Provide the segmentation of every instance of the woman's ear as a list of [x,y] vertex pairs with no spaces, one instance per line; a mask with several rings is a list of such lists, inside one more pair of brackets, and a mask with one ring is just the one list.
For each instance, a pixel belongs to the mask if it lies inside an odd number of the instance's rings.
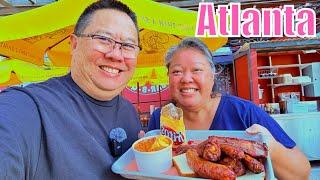
[[214,82],[215,78],[215,74],[216,73],[212,72],[212,79]]

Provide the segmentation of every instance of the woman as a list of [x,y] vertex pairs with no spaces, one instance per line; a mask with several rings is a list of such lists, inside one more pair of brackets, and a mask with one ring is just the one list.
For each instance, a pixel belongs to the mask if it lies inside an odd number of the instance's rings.
[[[249,134],[264,133],[269,141],[269,149],[275,173],[278,179],[308,179],[310,171],[310,165],[307,159],[304,155],[298,148],[295,143],[283,130],[271,116],[249,101],[233,96],[212,92],[214,85],[215,67],[212,61],[212,56],[206,45],[196,38],[188,38],[183,40],[180,44],[169,49],[165,59],[168,70],[170,94],[173,100],[183,111],[183,116],[186,129],[193,130],[246,130]],[[160,111],[158,108],[152,115],[150,120],[148,130],[160,129]]]

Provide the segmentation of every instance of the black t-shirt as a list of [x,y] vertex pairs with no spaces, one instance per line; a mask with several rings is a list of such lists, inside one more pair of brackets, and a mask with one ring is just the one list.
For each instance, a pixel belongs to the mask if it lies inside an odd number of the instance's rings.
[[111,172],[111,165],[116,160],[110,153],[108,136],[111,129],[119,127],[123,128],[126,132],[127,138],[123,143],[123,150],[126,151],[138,137],[138,133],[141,129],[141,125],[136,112],[132,104],[120,96],[118,96],[109,101],[97,101],[86,94],[79,88],[68,73],[67,76],[51,79],[42,83],[30,85],[24,88],[11,88],[0,93],[0,179],[102,179],[119,179],[120,177]]

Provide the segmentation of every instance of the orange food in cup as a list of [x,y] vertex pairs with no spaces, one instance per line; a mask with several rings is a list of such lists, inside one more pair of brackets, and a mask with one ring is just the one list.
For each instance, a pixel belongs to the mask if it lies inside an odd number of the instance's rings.
[[133,143],[132,148],[132,150],[134,154],[137,165],[139,171],[143,172],[154,173],[161,173],[166,171],[172,167],[172,148],[173,142],[170,137],[159,135],[156,135],[152,136],[147,136],[140,139]]
[[148,152],[157,151],[165,148],[169,146],[170,145],[170,141],[167,137],[160,135],[159,136],[143,140],[135,145],[134,147],[137,151],[144,152]]

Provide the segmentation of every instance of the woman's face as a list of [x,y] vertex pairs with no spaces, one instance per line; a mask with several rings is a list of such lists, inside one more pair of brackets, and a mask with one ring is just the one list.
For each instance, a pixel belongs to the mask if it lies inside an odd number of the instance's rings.
[[211,69],[210,63],[208,61],[205,55],[200,51],[194,48],[185,48],[177,51],[172,57],[168,72],[169,76],[169,85],[171,97],[177,102],[179,106],[185,109],[196,109],[200,108],[206,104],[210,100],[212,88],[214,83],[214,75]]

